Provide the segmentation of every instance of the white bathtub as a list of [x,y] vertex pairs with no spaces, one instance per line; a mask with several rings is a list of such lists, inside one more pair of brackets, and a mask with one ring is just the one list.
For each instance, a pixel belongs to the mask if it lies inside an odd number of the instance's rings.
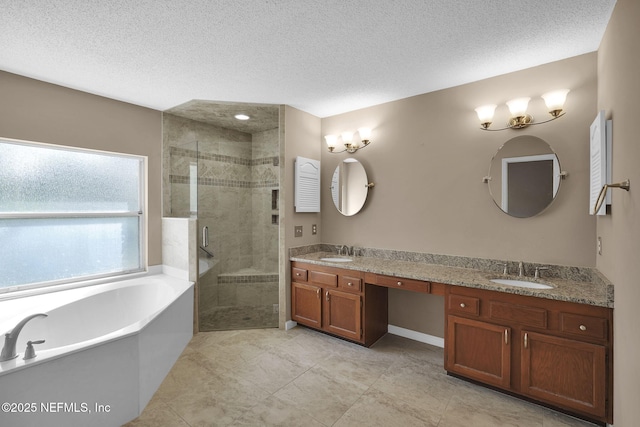
[[[24,317],[37,313],[45,313],[49,316],[34,318],[25,325],[20,334],[17,345],[18,358],[0,364],[0,426],[119,426],[138,416],[142,411],[191,338],[193,325],[193,283],[160,274],[140,278],[14,299],[0,301],[0,333],[8,332]],[[35,346],[37,357],[28,361],[22,360],[28,339],[34,341],[42,338],[46,342]],[[0,335],[0,345],[4,344],[4,337]]]

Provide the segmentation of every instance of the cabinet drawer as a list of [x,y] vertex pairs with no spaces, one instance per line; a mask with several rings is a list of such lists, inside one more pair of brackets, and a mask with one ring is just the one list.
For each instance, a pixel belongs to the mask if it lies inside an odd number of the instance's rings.
[[478,316],[479,314],[479,310],[480,302],[479,298],[472,297],[459,295],[451,294],[448,300],[448,308],[449,312],[461,313]]
[[377,275],[376,284],[382,286],[393,288],[426,293],[429,293],[429,287],[430,283],[428,282],[411,279],[400,278],[398,277]]
[[489,306],[489,316],[492,320],[516,322],[523,325],[547,329],[547,311],[544,309],[494,301],[490,301]]
[[292,269],[292,279],[295,281],[302,281],[306,282],[308,279],[308,271],[305,269],[294,267]]
[[607,319],[603,318],[560,312],[560,331],[564,333],[571,334],[575,336],[579,336],[588,337],[605,340],[607,337],[608,324]]
[[362,280],[358,277],[349,276],[343,275],[339,275],[338,286],[341,290],[353,292],[358,292],[358,293],[362,292]]
[[338,279],[338,274],[327,273],[318,271],[311,270],[309,273],[309,281],[315,284],[320,284],[318,285],[333,287],[337,287]]

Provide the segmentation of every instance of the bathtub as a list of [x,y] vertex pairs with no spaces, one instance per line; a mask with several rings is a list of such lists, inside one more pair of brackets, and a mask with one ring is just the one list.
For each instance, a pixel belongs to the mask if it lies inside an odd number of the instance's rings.
[[[142,411],[191,338],[193,327],[193,283],[163,274],[19,298],[0,300],[0,332],[10,331],[24,316],[44,312],[49,316],[34,318],[25,325],[20,334],[16,348],[18,358],[0,363],[0,426],[119,426],[137,417]],[[33,359],[23,360],[27,341],[44,339],[45,343],[34,346],[37,356]]]

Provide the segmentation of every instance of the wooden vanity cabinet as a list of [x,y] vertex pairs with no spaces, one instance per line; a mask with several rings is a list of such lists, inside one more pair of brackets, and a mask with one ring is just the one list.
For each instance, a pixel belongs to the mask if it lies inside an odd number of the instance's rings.
[[448,349],[446,356],[446,362],[445,366],[447,370],[480,382],[504,388],[509,388],[511,381],[511,347],[509,343],[509,339],[511,332],[509,327],[450,315],[448,319],[448,325],[446,341]]
[[292,302],[292,320],[304,325],[369,346],[385,334],[387,329],[387,289],[365,285],[363,272],[296,262],[292,262],[291,286]]
[[607,308],[478,289],[450,286],[446,292],[446,308],[445,368],[448,372],[512,392],[579,416],[601,422],[612,423],[612,310]]

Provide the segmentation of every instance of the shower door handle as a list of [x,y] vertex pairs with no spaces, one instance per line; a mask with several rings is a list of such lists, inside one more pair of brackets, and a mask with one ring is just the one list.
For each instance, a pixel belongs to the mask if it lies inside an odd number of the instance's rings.
[[209,243],[209,237],[208,230],[208,226],[204,226],[202,232],[202,243],[205,248],[208,247]]

